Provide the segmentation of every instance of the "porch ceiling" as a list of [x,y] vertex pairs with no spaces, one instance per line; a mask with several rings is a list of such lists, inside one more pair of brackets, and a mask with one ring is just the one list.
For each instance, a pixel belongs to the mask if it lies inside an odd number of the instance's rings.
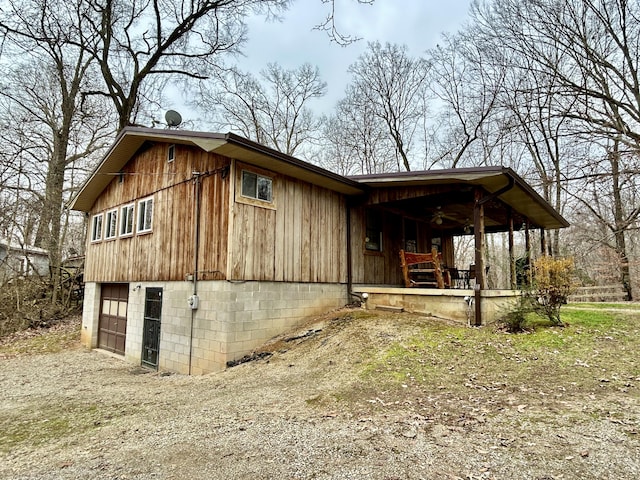
[[406,215],[431,223],[432,228],[454,234],[464,233],[464,225],[473,225],[474,207],[474,189],[481,188],[485,195],[498,194],[484,205],[486,231],[508,231],[509,208],[511,210],[516,230],[520,227],[524,221],[529,220],[530,226],[548,229],[565,228],[570,224],[529,185],[510,168],[502,167],[479,167],[471,168],[440,170],[361,176],[351,178],[370,187],[372,191],[369,204],[378,204],[388,209],[401,211]]

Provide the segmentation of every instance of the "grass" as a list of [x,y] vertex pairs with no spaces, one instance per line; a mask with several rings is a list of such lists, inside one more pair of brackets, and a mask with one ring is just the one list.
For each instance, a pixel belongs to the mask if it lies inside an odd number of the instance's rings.
[[563,310],[562,317],[565,327],[537,327],[525,333],[511,334],[489,327],[474,329],[442,324],[429,325],[408,341],[391,345],[382,352],[374,352],[362,373],[358,393],[352,398],[381,398],[385,404],[401,401],[421,405],[432,416],[441,415],[445,404],[450,415],[458,416],[481,410],[486,414],[496,414],[513,405],[525,405],[543,410],[571,403],[584,405],[584,413],[577,407],[579,416],[588,411],[592,399],[612,395],[611,401],[640,400],[640,365],[637,361],[637,353],[640,349],[640,317],[619,312],[585,310]]
[[0,340],[0,357],[10,357],[22,355],[57,353],[64,350],[78,347],[79,343],[81,325],[77,317],[73,317],[50,328],[30,329],[10,335]]
[[96,429],[120,417],[134,415],[141,409],[137,406],[115,404],[98,406],[94,403],[81,403],[65,402],[63,403],[48,403],[35,408],[33,403],[22,409],[17,409],[0,418],[0,453],[7,453],[18,447],[27,449],[65,438],[73,438],[85,432]]
[[583,302],[579,303],[571,303],[566,305],[572,309],[578,309],[583,308],[596,309],[609,310],[613,309],[626,310],[638,310],[640,313],[640,303],[631,303],[627,302],[617,303],[602,303]]

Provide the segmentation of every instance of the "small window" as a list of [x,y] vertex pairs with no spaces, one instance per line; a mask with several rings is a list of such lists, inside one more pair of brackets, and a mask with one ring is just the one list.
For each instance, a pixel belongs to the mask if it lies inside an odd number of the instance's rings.
[[134,222],[134,204],[129,204],[122,207],[121,206],[120,224],[120,229],[119,234],[122,238],[122,236],[128,236],[133,234]]
[[271,177],[262,176],[252,172],[246,171],[242,171],[242,196],[251,198],[271,203],[273,199],[273,181]]
[[169,164],[175,160],[175,144],[168,145],[167,160]]
[[405,244],[404,248],[406,252],[410,252],[417,253],[417,237],[418,239],[417,230],[417,221],[411,220],[404,218],[404,240]]
[[365,246],[366,250],[381,252],[382,250],[382,226],[381,213],[369,210],[366,213],[366,229]]
[[91,230],[91,241],[94,242],[100,241],[102,238],[102,234],[103,214],[99,214],[92,217]]
[[105,237],[105,239],[114,239],[117,235],[117,209],[113,209],[106,213]]
[[138,203],[138,212],[137,233],[146,233],[152,231],[153,204],[153,198],[147,198],[149,199],[140,200]]

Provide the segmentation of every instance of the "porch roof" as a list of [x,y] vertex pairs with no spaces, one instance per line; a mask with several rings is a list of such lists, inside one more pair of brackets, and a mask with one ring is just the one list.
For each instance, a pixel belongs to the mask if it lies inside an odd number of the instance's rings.
[[[472,218],[473,192],[474,187],[480,187],[489,195],[494,194],[503,208],[495,205],[491,208],[487,208],[487,229],[495,231],[504,230],[508,224],[504,206],[510,207],[515,217],[527,218],[533,226],[548,229],[569,227],[567,220],[559,213],[526,182],[510,168],[499,166],[481,167],[463,168],[353,176],[349,178],[380,192],[404,188],[406,196],[398,195],[382,195],[385,200],[378,203],[412,212],[417,216],[440,216],[444,219],[440,229],[459,230]],[[420,193],[421,187],[431,187],[428,194],[429,188]]]

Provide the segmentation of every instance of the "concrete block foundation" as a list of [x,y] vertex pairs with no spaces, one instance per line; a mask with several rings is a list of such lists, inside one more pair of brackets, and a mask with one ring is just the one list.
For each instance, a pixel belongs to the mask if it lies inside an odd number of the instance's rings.
[[[303,283],[201,281],[197,285],[199,300],[199,308],[192,311],[186,300],[193,292],[193,284],[189,282],[137,282],[130,284],[127,313],[127,327],[125,349],[125,360],[135,364],[141,364],[145,297],[145,288],[150,287],[163,288],[158,368],[183,374],[204,374],[224,370],[227,362],[241,358],[273,337],[301,323],[309,317],[348,304],[347,286],[342,284],[319,284]],[[82,335],[80,340],[86,348],[95,348],[97,344],[99,324],[101,284],[88,282],[85,286]]]

